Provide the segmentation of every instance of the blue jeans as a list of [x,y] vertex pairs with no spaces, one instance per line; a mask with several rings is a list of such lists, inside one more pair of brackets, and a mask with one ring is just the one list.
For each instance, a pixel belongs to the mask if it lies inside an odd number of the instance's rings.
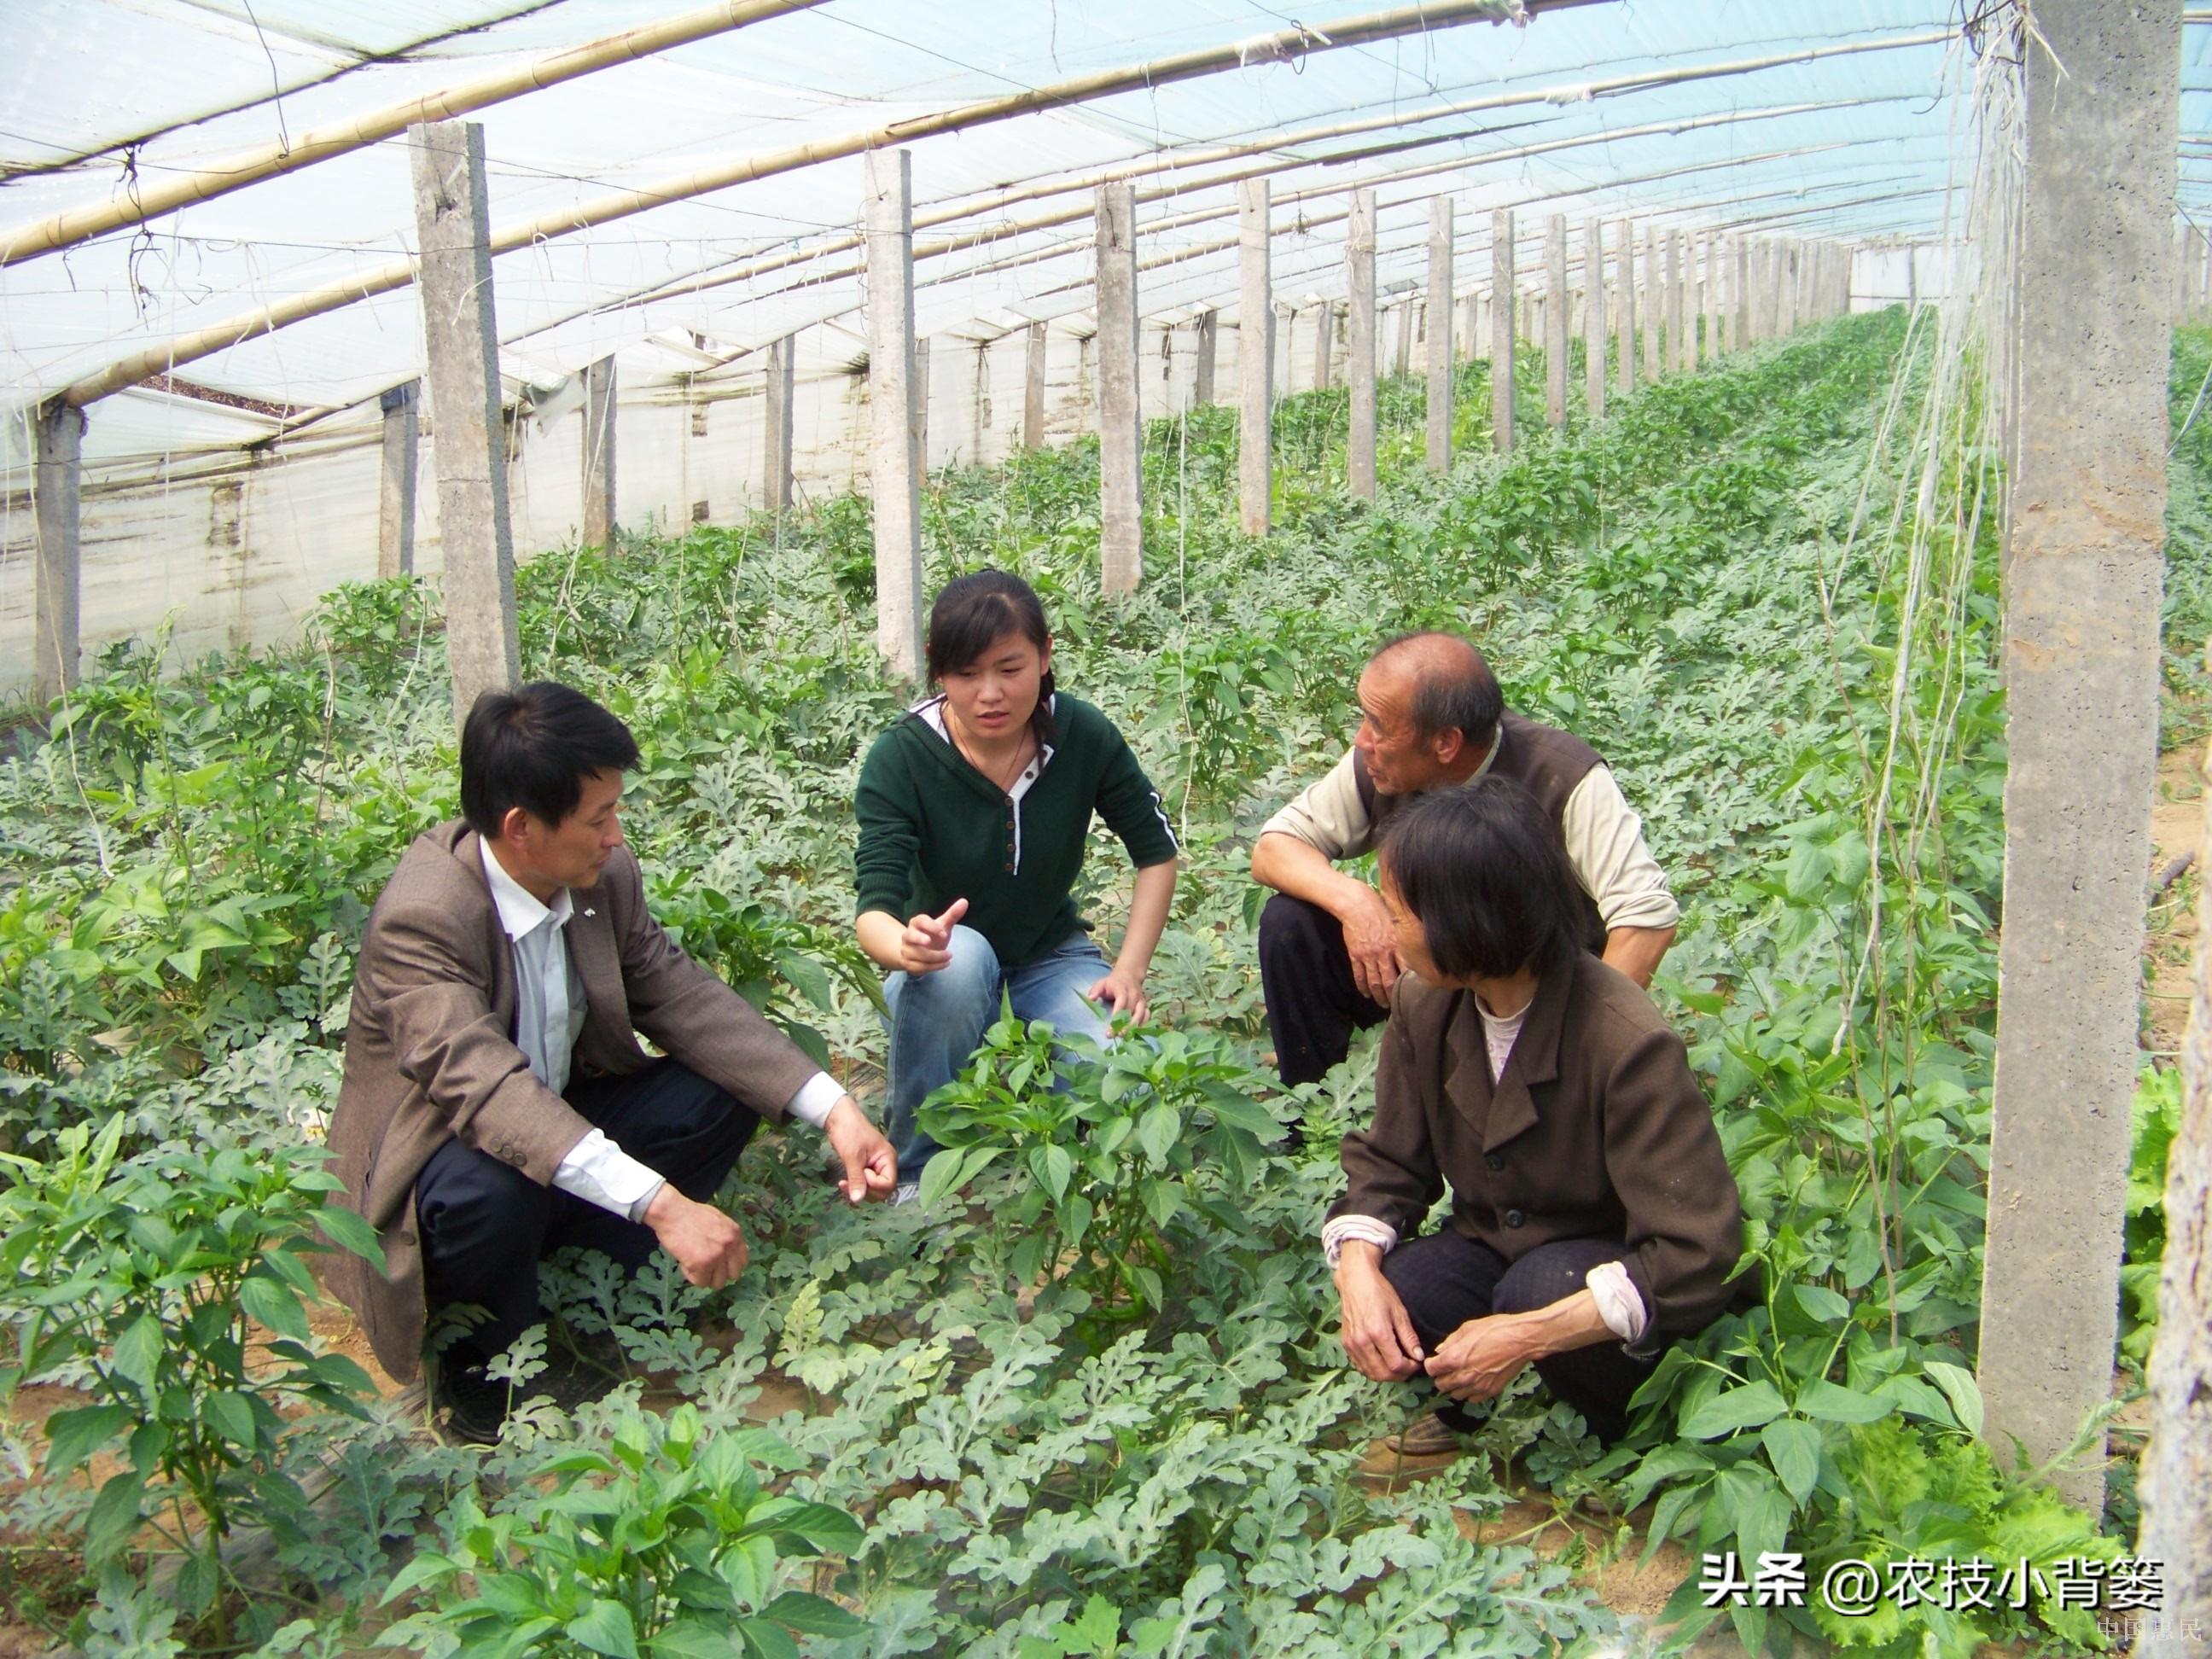
[[1106,1038],[1110,1010],[1089,1000],[1085,993],[1110,970],[1110,963],[1086,933],[1073,933],[1046,956],[1023,966],[1006,970],[982,934],[963,926],[954,927],[950,943],[951,960],[945,967],[921,977],[895,971],[884,985],[890,1016],[889,1086],[884,1128],[897,1153],[899,1182],[915,1182],[939,1146],[916,1127],[915,1111],[930,1093],[958,1075],[999,1016],[1003,989],[1017,1018],[1048,1021],[1057,1032]]

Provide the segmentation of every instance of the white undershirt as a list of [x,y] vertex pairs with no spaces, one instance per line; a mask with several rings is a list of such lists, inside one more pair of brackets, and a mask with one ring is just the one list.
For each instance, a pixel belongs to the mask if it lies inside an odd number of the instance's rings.
[[[574,1048],[586,1018],[585,991],[567,946],[565,929],[574,915],[572,891],[562,887],[549,907],[507,873],[486,842],[479,840],[480,856],[503,930],[509,936],[517,982],[516,1042],[535,1076],[555,1095],[566,1092]],[[657,1171],[626,1153],[598,1127],[592,1127],[564,1155],[550,1179],[555,1188],[633,1221],[640,1220],[665,1182]],[[826,1073],[816,1073],[786,1106],[788,1114],[819,1128],[844,1091]]]

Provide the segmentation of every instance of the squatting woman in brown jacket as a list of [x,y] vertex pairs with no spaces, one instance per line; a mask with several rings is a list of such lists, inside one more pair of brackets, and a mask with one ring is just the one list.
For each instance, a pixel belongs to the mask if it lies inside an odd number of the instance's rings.
[[[1528,1364],[1607,1441],[1626,1432],[1627,1402],[1668,1344],[1699,1331],[1724,1310],[1742,1236],[1739,1194],[1683,1045],[1636,984],[1578,947],[1574,880],[1553,828],[1525,791],[1507,780],[1489,777],[1425,798],[1400,814],[1381,848],[1381,890],[1408,975],[1398,982],[1382,1054],[1372,1127],[1345,1137],[1340,1157],[1350,1184],[1324,1225],[1342,1305],[1342,1342],[1359,1370],[1380,1381],[1426,1374],[1449,1401],[1394,1439],[1401,1453],[1449,1451],[1471,1423],[1456,1404],[1496,1397]],[[1445,1187],[1453,1194],[1450,1218],[1439,1232],[1413,1237]]]

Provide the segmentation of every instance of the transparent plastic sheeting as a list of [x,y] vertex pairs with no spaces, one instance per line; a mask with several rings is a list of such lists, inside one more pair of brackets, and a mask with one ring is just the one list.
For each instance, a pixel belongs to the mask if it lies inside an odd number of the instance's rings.
[[[1430,198],[1455,201],[1460,294],[1488,287],[1491,208],[1516,208],[1522,286],[1540,284],[1544,217],[1568,215],[1577,286],[1584,216],[1893,246],[1954,235],[1971,169],[1960,42],[1938,40],[1701,76],[1699,70],[1949,30],[1950,0],[1613,0],[1251,66],[920,141],[910,146],[917,212],[1164,155],[1254,145],[1250,157],[1137,178],[1140,303],[1152,413],[1188,398],[1190,318],[1219,306],[1221,396],[1236,386],[1235,185],[1208,178],[1273,162],[1274,295],[1289,317],[1279,376],[1309,384],[1318,303],[1342,294],[1345,190],[1371,182],[1380,202],[1378,283],[1390,304],[1425,281]],[[761,348],[797,336],[802,489],[844,487],[864,435],[865,287],[849,248],[708,289],[686,288],[736,264],[854,235],[864,171],[855,156],[682,200],[500,257],[493,269],[508,394],[530,403],[605,356],[619,364],[620,514],[626,524],[729,521],[758,499]],[[178,371],[238,404],[143,388],[92,404],[85,440],[86,651],[177,611],[180,648],[283,638],[318,592],[375,567],[377,394],[422,373],[420,298],[408,287],[253,339]],[[683,0],[15,0],[0,79],[0,226],[16,227],[382,106],[670,16]],[[495,230],[732,159],[1291,27],[1291,15],[1245,0],[830,1],[826,3],[483,109]],[[0,690],[27,672],[32,575],[27,410],[137,350],[404,258],[416,243],[410,156],[402,137],[0,273]],[[1085,216],[918,262],[917,331],[929,342],[933,459],[990,459],[1018,434],[1025,325],[1047,322],[1054,433],[1088,424],[1093,228]],[[578,520],[577,416],[516,425],[517,551],[562,545]],[[917,233],[918,243],[1087,206],[1088,189],[1034,198]],[[1853,280],[1862,303],[1902,295],[1902,258],[1864,253]],[[1516,106],[1289,141],[1332,126],[1401,120],[1439,105],[1534,94]],[[2194,88],[2208,30],[2191,28],[2187,74]],[[417,562],[437,568],[434,526],[423,525]],[[1381,8],[1350,0],[1304,26]],[[434,501],[426,442],[419,499]],[[1944,261],[1921,254],[1923,293]]]

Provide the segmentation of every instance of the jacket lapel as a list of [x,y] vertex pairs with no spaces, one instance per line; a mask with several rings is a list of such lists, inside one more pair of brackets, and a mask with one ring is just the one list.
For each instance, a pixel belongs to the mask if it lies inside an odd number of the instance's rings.
[[[1573,964],[1541,979],[1534,1000],[1504,1070],[1487,1103],[1487,1114],[1481,1122],[1483,1150],[1490,1152],[1538,1125],[1538,1116],[1532,1088],[1557,1080],[1564,1013]],[[1465,996],[1462,1019],[1454,1025],[1455,1040],[1464,1024],[1472,1051],[1467,1067],[1488,1084],[1488,1059],[1480,1017],[1471,992]]]
[[587,1019],[578,1044],[580,1050],[597,1038],[602,1045],[602,1054],[634,1047],[611,910],[602,884],[574,890],[571,897],[574,908],[566,931],[571,957],[584,988]]
[[511,944],[506,934],[483,869],[481,837],[472,830],[465,830],[450,846],[450,854],[483,896],[486,957],[492,971],[489,1000],[493,1012],[501,1021],[509,1040],[514,1037],[519,998]]

